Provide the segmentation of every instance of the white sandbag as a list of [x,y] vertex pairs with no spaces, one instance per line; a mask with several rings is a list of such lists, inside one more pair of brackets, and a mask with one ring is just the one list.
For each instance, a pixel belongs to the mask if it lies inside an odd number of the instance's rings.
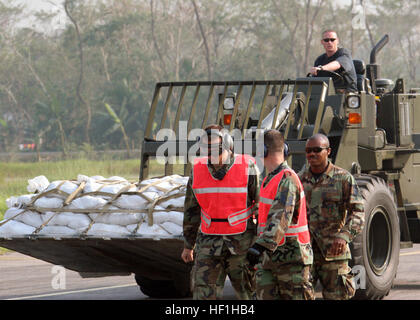
[[16,221],[18,221],[26,224],[27,225],[37,228],[38,227],[43,223],[40,215],[38,212],[30,211],[26,211],[14,219]]
[[18,197],[17,201],[19,206],[27,205],[31,202],[36,195],[37,194],[28,194],[26,195],[22,195]]
[[63,207],[63,205],[64,199],[63,199],[56,197],[39,197],[34,203],[35,206],[41,208],[49,208],[53,209],[54,208],[59,208]]
[[186,196],[182,196],[174,198],[173,198],[166,201],[160,203],[160,206],[164,208],[180,208],[184,207],[185,197]]
[[104,185],[100,183],[98,183],[94,180],[93,179],[89,179],[86,183],[86,184],[83,190],[84,193],[96,192],[97,191]]
[[182,227],[177,224],[170,222],[165,222],[161,224],[161,228],[173,235],[181,235],[183,231],[183,227]]
[[184,225],[183,224],[183,219],[184,215],[183,212],[172,211],[168,212],[164,211],[156,211],[158,212],[153,212],[153,223],[156,224],[162,224],[165,222],[171,222],[180,226]]
[[[51,183],[50,183],[45,191],[49,191],[54,189],[58,189],[68,194],[70,194],[74,192],[78,187],[78,185],[72,182],[68,181],[63,182],[63,180],[59,180]],[[61,183],[61,187],[60,185]]]
[[12,207],[7,210],[6,211],[4,215],[4,219],[10,219],[21,213],[25,211],[26,210],[22,209],[16,207]]
[[142,192],[141,194],[146,197],[152,201],[153,201],[160,197],[159,193],[151,191],[144,191],[146,192]]
[[74,230],[85,229],[88,227],[91,222],[90,218],[86,214],[67,212],[53,213],[55,212],[46,212],[40,216],[44,223],[51,219],[48,223],[48,226],[66,226]]
[[[155,225],[150,226],[146,223],[142,223],[136,233],[137,235],[156,236],[168,236],[169,234],[168,232],[163,229],[158,225],[154,224]],[[132,224],[134,225],[128,225],[126,229],[132,233],[137,226],[137,224]]]
[[147,191],[150,191],[157,192],[162,195],[168,192],[177,186],[168,181],[162,181],[162,182],[148,188]]
[[[38,212],[30,211],[26,211],[22,209],[13,208],[9,208],[6,212],[4,216],[5,219],[8,219],[16,216],[15,218],[12,220],[16,221],[21,222],[29,226],[35,227],[35,228],[40,226],[43,222],[41,216]],[[19,213],[22,213],[17,216],[16,215]]]
[[44,226],[38,233],[40,235],[49,235],[54,236],[52,235],[69,236],[74,235],[78,233],[77,231],[65,226],[52,226],[46,225],[48,226]]
[[172,175],[171,178],[171,180],[175,183],[179,184],[184,185],[186,186],[188,182],[189,178],[188,176],[182,176],[176,175]]
[[41,175],[29,180],[28,181],[27,191],[31,193],[38,193],[42,192],[48,187],[49,183],[48,179],[45,176]]
[[11,220],[0,226],[0,237],[12,237],[28,235],[32,234],[35,230],[35,228],[27,225],[17,221]]
[[107,202],[106,200],[101,197],[97,197],[86,195],[88,196],[83,196],[79,198],[73,200],[68,207],[70,212],[71,210],[72,209],[99,209],[103,207]]
[[87,182],[91,180],[91,178],[85,175],[79,174],[78,173],[77,180],[79,183],[83,182]]
[[159,180],[162,180],[158,178],[150,178],[152,179],[147,179],[140,182],[141,187],[151,184]]
[[[101,190],[101,192],[111,193],[112,194],[116,194],[118,193],[129,184],[127,183],[123,183],[119,184],[108,184],[104,186]],[[128,191],[136,191],[136,189],[135,187],[131,187]]]
[[87,233],[87,235],[96,236],[108,236],[123,235],[127,235],[131,233],[125,227],[117,225],[113,225],[101,223],[94,223]]
[[138,223],[144,214],[140,213],[131,213],[117,212],[114,212],[110,213],[93,213],[89,214],[89,217],[97,223],[103,223],[107,224],[116,225],[126,226],[132,224]]
[[8,208],[17,207],[18,205],[18,197],[12,196],[6,199],[6,205]]
[[94,180],[106,180],[103,176],[97,175],[96,176],[92,176],[91,179]]
[[181,194],[185,194],[186,192],[186,187],[184,186],[179,187],[181,188],[176,188],[169,192],[164,195],[167,196],[168,196],[181,193]]
[[123,209],[142,209],[146,208],[149,204],[149,201],[139,195],[126,195],[124,194],[120,196],[114,201],[113,200],[113,205]]

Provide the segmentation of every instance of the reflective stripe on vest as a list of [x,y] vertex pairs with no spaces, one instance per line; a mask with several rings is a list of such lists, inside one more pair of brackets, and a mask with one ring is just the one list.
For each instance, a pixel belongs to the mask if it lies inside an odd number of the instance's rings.
[[193,171],[193,184],[192,188],[201,209],[201,232],[205,234],[218,235],[230,235],[242,233],[246,231],[247,223],[248,218],[252,215],[252,209],[254,205],[247,207],[248,193],[248,173],[249,161],[251,160],[255,163],[253,158],[247,155],[235,155],[234,163],[221,181],[212,177],[206,162],[201,158],[195,160]]
[[247,188],[243,188],[241,187],[237,188],[221,187],[213,187],[209,188],[198,188],[193,191],[197,194],[214,193],[245,193],[247,192]]
[[289,169],[284,169],[272,178],[264,188],[265,178],[261,186],[260,192],[260,196],[258,222],[258,234],[261,235],[265,230],[267,217],[273,203],[278,190],[278,187],[283,177],[285,172],[287,172],[291,174],[297,184],[300,195],[300,205],[298,209],[298,220],[297,224],[289,226],[285,233],[285,235],[279,243],[279,245],[285,244],[285,237],[295,237],[300,243],[309,243],[310,239],[309,230],[307,222],[307,216],[305,196],[301,182],[294,171]]

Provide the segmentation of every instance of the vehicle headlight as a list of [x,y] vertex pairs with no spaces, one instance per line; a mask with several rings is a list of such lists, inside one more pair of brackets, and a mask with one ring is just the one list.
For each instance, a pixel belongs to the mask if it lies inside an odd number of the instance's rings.
[[348,96],[347,100],[347,104],[349,108],[354,109],[359,108],[360,106],[360,97],[358,96]]
[[234,109],[234,98],[230,97],[226,98],[225,98],[223,106],[225,110],[230,110]]

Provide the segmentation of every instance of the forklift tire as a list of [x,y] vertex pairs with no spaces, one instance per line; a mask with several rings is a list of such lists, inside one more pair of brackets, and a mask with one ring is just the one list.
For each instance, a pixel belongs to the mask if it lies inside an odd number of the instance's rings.
[[354,273],[355,270],[360,271],[359,275],[355,275],[356,285],[356,293],[354,299],[381,299],[388,294],[392,287],[397,271],[399,262],[400,240],[400,233],[399,220],[396,206],[393,195],[386,183],[383,179],[365,174],[354,176],[359,186],[359,191],[364,201],[365,219],[364,231],[355,238],[351,244],[352,258],[351,264]]

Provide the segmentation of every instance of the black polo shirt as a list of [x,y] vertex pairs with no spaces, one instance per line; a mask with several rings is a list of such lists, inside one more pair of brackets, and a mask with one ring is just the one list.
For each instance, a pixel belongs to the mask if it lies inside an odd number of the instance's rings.
[[319,56],[315,61],[314,66],[316,67],[321,65],[325,65],[333,61],[337,61],[341,66],[341,68],[335,71],[337,73],[343,76],[347,83],[345,83],[339,78],[335,76],[328,72],[323,71],[319,71],[317,75],[319,77],[333,77],[334,86],[337,88],[345,88],[349,91],[357,91],[357,78],[355,69],[352,57],[348,49],[343,48],[339,48],[335,54],[329,57],[325,53]]

